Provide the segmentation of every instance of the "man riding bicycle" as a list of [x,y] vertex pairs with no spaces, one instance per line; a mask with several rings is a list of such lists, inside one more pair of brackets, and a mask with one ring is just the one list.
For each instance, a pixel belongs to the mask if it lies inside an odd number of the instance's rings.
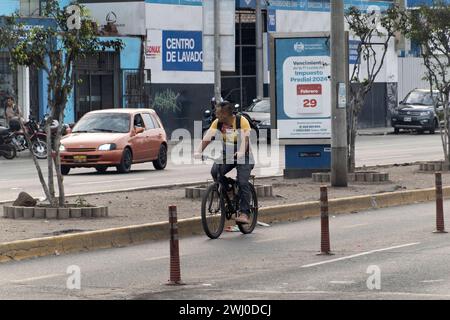
[[219,181],[224,188],[227,184],[225,175],[236,167],[237,173],[237,182],[241,193],[240,198],[240,213],[238,211],[235,222],[243,224],[249,224],[251,191],[249,181],[251,172],[254,167],[254,160],[250,148],[250,143],[251,128],[250,124],[246,118],[242,116],[233,114],[234,105],[226,100],[217,104],[215,110],[216,118],[205,135],[195,155],[198,159],[204,150],[211,142],[212,138],[218,134],[222,137],[223,157],[224,163],[221,165],[215,162],[210,172],[215,181],[217,178],[218,170],[222,170]]

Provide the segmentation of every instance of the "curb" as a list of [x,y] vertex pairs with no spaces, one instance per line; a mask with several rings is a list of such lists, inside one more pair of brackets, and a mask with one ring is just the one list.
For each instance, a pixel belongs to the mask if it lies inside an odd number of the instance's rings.
[[[100,191],[85,193],[79,193],[66,195],[66,197],[71,197],[86,196],[106,194],[126,192],[141,191],[156,189],[160,189],[178,187],[183,187],[196,186],[200,184],[203,184],[208,181],[202,180],[201,181],[181,183],[166,185],[144,186],[145,187],[131,188],[120,189],[105,191]],[[397,166],[406,166],[419,165],[428,160],[420,160],[420,161],[379,165],[356,167],[355,170],[365,170],[369,168],[387,168]],[[283,174],[276,175],[255,177],[255,179],[263,179],[270,178],[283,177]],[[16,200],[14,199],[10,200],[0,200],[0,205],[12,203]]]
[[[22,240],[0,244],[0,262],[16,261],[33,258],[103,249],[122,247],[143,243],[148,241],[169,240],[169,222],[164,222],[155,223],[100,230],[59,236]],[[351,213],[358,211],[404,205],[435,200],[435,188],[417,190],[394,192],[329,200],[329,214],[335,214]],[[286,222],[296,221],[311,217],[320,217],[320,201],[315,201],[261,208],[259,221],[267,223]],[[185,237],[203,234],[200,217],[179,220],[178,227],[180,237]],[[450,186],[443,188],[443,198],[450,198]]]
[[[85,193],[81,193],[71,194],[66,195],[66,198],[72,197],[97,195],[106,194],[118,193],[127,192],[142,191],[158,189],[172,188],[183,187],[196,186],[202,184],[208,183],[208,180],[202,180],[200,181],[189,182],[183,183],[178,183],[167,185],[160,185],[148,186],[133,188],[118,189],[114,190],[104,191],[97,191]],[[278,177],[283,177],[283,173],[278,175],[265,176],[255,177],[255,180],[262,179],[268,179]],[[13,200],[1,200],[0,205],[10,203],[14,203],[15,199]]]

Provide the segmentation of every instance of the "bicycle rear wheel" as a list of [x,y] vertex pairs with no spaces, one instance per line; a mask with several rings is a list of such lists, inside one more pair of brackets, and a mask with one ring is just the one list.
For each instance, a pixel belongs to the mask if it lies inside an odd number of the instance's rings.
[[248,234],[252,232],[255,228],[257,223],[258,211],[258,201],[256,192],[254,187],[251,183],[250,186],[250,191],[251,195],[250,204],[250,212],[249,217],[250,223],[248,224],[238,224],[238,227],[240,231],[244,234]]
[[211,238],[211,239],[215,239],[219,237],[223,231],[225,222],[225,213],[224,209],[223,200],[220,195],[219,184],[215,183],[208,187],[205,194],[202,199],[201,213],[202,223],[203,228],[207,236]]

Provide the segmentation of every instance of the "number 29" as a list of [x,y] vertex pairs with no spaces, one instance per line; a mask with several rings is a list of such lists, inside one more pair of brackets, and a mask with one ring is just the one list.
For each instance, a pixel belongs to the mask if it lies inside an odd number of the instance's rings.
[[306,108],[313,108],[317,107],[317,100],[315,99],[304,99],[303,102],[303,107]]

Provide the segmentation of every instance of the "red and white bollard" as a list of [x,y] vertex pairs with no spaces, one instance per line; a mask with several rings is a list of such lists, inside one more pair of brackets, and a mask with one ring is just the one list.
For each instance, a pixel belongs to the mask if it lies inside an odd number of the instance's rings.
[[328,207],[328,203],[327,186],[320,186],[320,199],[321,221],[321,252],[317,255],[334,255],[331,253],[330,246],[329,224]]
[[435,175],[436,197],[436,229],[433,233],[447,233],[445,230],[444,218],[443,203],[442,181],[442,175],[440,172],[436,172]]
[[181,278],[180,258],[179,251],[179,242],[177,220],[177,207],[172,204],[169,208],[169,214],[170,236],[170,278],[167,285],[182,285]]

